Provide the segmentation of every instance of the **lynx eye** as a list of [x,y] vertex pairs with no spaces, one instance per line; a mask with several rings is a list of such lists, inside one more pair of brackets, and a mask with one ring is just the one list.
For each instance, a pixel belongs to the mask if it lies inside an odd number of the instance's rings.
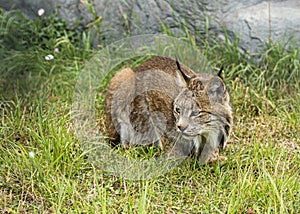
[[179,107],[175,107],[175,112],[178,114],[180,114],[180,108]]
[[203,111],[192,111],[190,115],[191,117],[200,116],[202,112]]

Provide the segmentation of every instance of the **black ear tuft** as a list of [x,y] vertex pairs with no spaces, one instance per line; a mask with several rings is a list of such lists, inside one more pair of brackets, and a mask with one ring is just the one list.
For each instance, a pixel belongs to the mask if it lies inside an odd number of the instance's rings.
[[180,64],[178,58],[176,58],[176,63],[178,70],[182,71],[181,70]]
[[222,65],[217,75],[218,76],[221,78],[222,78],[222,72],[224,68]]
[[178,70],[180,71],[181,75],[187,84],[189,84],[190,83],[191,77],[186,74],[186,73],[182,71],[180,64],[177,58],[176,59],[176,65]]

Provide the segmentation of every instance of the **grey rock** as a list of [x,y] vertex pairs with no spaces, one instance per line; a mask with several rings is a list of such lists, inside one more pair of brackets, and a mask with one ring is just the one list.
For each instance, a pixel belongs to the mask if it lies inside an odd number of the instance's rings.
[[[251,54],[258,53],[264,49],[266,44],[270,40],[278,42],[287,42],[292,36],[296,42],[300,40],[300,0],[200,0],[104,0],[94,0],[93,4],[97,15],[102,17],[102,24],[101,37],[108,43],[112,41],[120,39],[128,35],[147,34],[160,33],[166,25],[170,32],[178,34],[185,28],[191,32],[198,41],[202,39],[206,36],[225,39],[223,27],[228,31],[227,35],[234,41],[234,35],[238,35],[240,48],[245,51]],[[31,18],[36,18],[38,9],[43,7],[48,15],[54,12],[55,8],[59,6],[58,15],[66,20],[71,25],[79,21],[84,27],[93,20],[93,16],[80,0],[54,0],[50,1],[40,0],[0,0],[1,7],[7,10],[14,8],[19,9]]]
[[229,30],[236,33],[241,40],[241,47],[245,50],[254,53],[262,49],[270,39],[275,42],[286,43],[292,36],[295,42],[300,41],[300,1],[297,0],[273,1],[269,5],[268,1],[259,2],[259,3],[233,10],[229,13],[226,13],[222,18],[222,24]]

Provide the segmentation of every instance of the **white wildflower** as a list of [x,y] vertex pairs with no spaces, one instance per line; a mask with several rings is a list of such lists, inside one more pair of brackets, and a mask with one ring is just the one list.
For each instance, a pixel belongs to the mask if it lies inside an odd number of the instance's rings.
[[83,4],[88,4],[88,0],[81,0],[79,1]]
[[49,61],[54,59],[54,56],[50,54],[46,56],[45,55],[45,60]]
[[35,155],[34,152],[30,151],[32,152],[29,152],[29,156],[30,158],[34,158]]
[[42,8],[38,10],[38,15],[41,16],[45,13],[45,10]]
[[54,51],[55,53],[59,53],[59,48],[55,48]]

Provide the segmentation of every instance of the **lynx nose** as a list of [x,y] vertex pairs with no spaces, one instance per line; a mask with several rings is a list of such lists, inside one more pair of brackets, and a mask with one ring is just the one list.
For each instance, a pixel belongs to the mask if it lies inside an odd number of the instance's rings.
[[179,123],[181,124],[177,124],[177,128],[182,132],[183,132],[187,129],[188,125],[189,124],[185,124]]

